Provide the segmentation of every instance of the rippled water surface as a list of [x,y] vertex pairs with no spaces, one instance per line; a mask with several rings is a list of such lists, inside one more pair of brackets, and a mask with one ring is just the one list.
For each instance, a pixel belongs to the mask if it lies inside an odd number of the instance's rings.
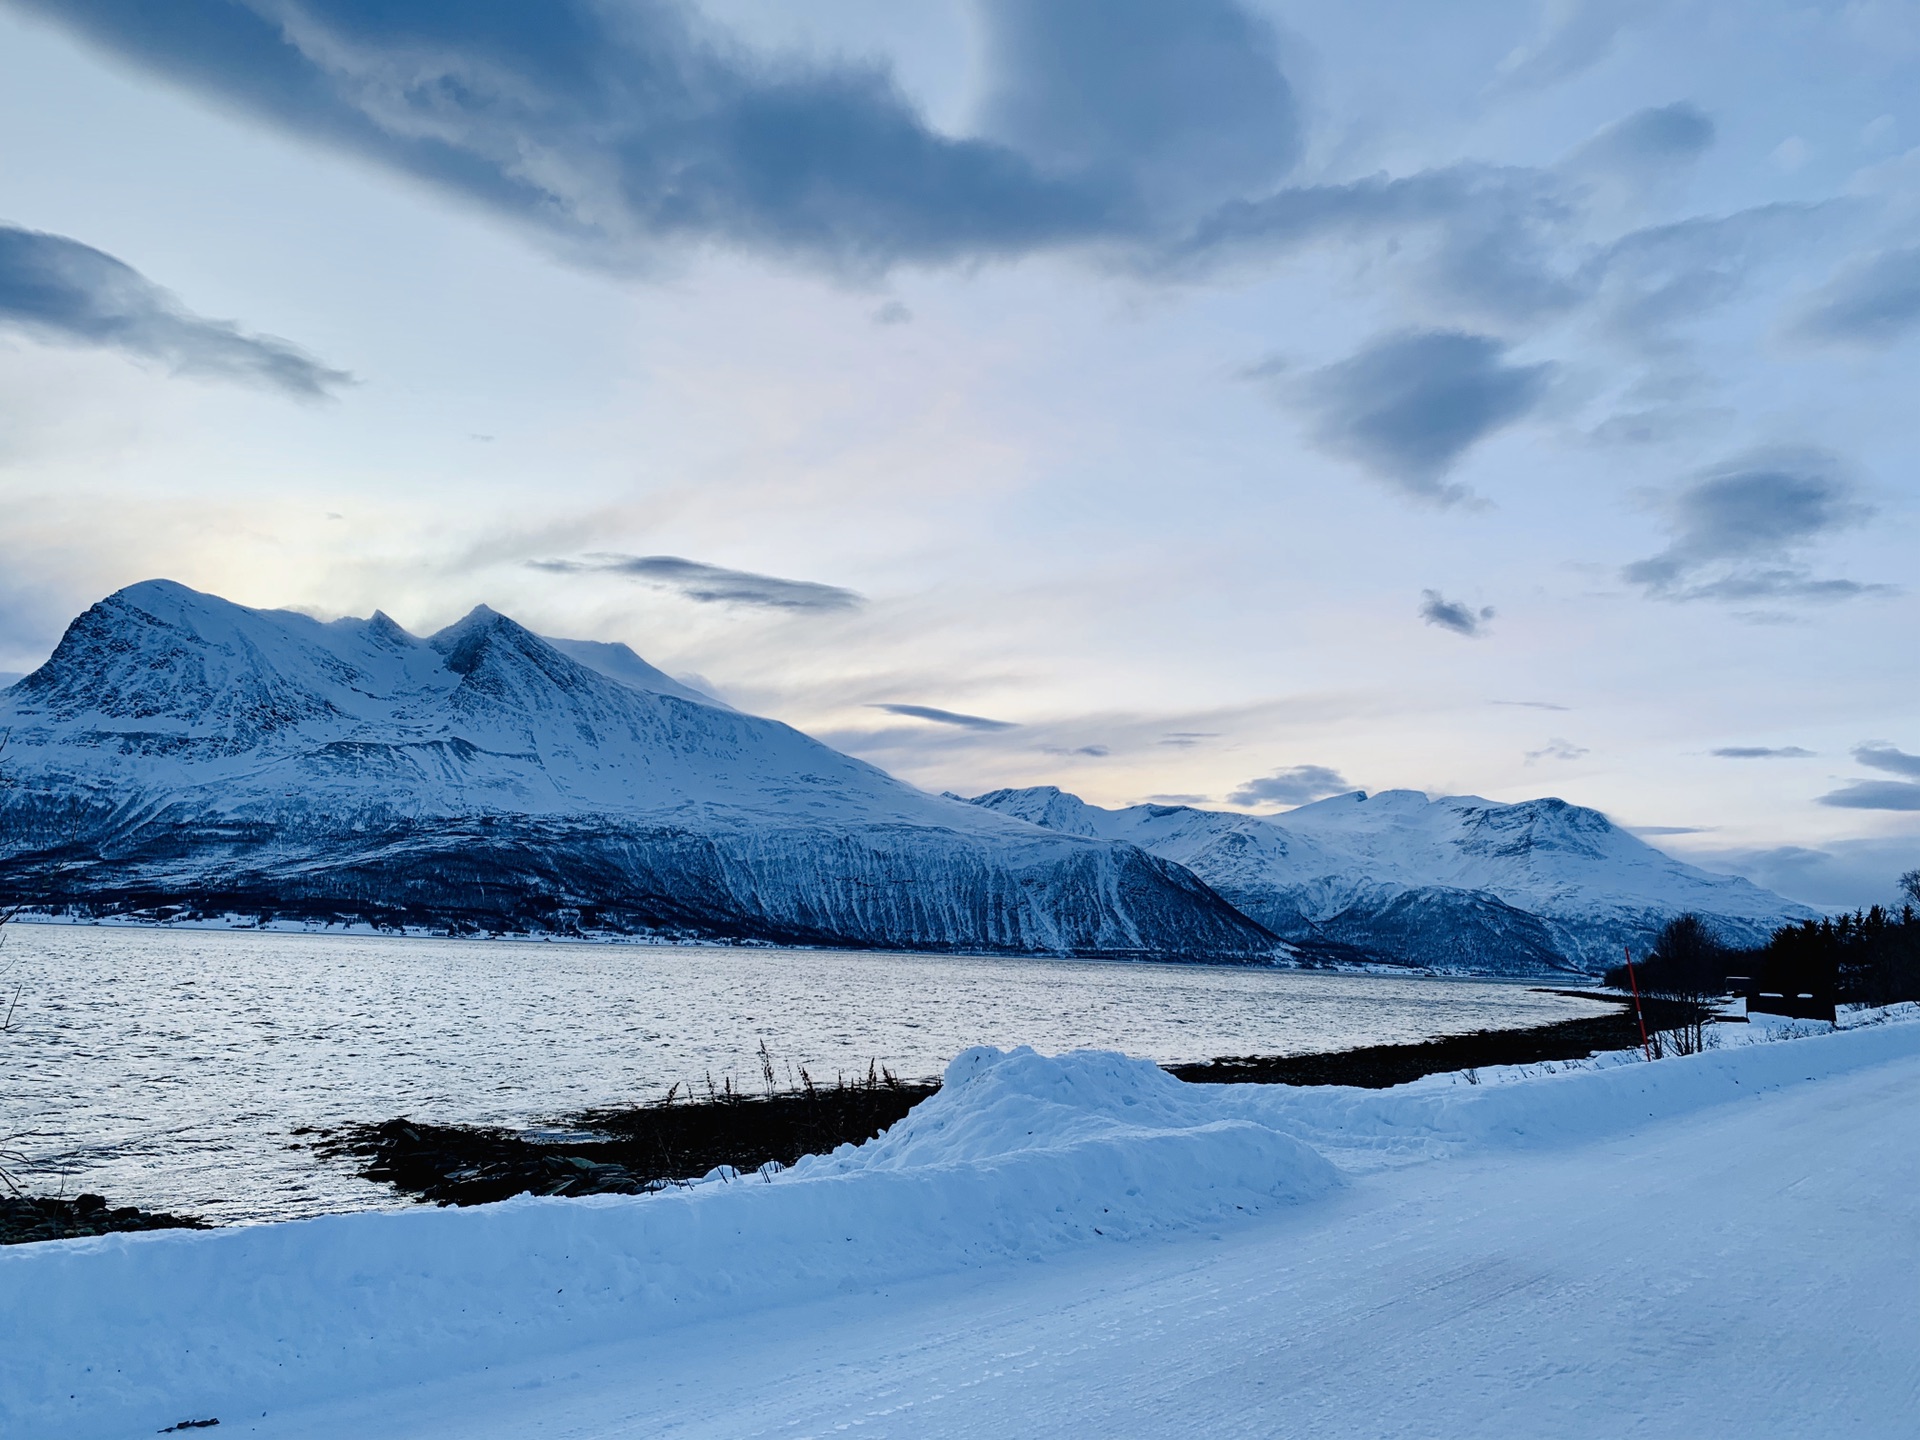
[[96,1190],[113,1200],[236,1222],[396,1204],[391,1192],[310,1155],[293,1130],[392,1117],[533,1125],[592,1105],[657,1098],[675,1081],[704,1088],[706,1076],[760,1080],[756,1049],[764,1039],[782,1072],[805,1065],[817,1080],[880,1062],[904,1076],[938,1075],[951,1055],[973,1044],[1114,1048],[1164,1061],[1327,1050],[1599,1013],[1606,1007],[1506,983],[1196,966],[834,952],[425,939],[14,924],[0,949],[0,1014],[18,986],[12,1029],[0,1038],[0,1145],[26,1155],[25,1178],[37,1192]]

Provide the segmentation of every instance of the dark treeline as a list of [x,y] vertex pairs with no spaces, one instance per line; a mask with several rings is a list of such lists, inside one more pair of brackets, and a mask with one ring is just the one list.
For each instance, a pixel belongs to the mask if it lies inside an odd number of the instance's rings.
[[1724,948],[1699,916],[1682,915],[1663,928],[1652,950],[1630,976],[1624,964],[1606,972],[1606,983],[1625,990],[1634,982],[1645,995],[1699,1002],[1728,993],[1728,977],[1746,977],[1757,992],[1825,997],[1844,1003],[1883,1005],[1920,999],[1920,870],[1903,875],[1900,885],[1910,899],[1896,909],[1881,906],[1780,927],[1763,947],[1747,950]]
[[1839,1000],[1878,1006],[1920,999],[1920,915],[1910,903],[1895,912],[1879,907],[1785,927],[1775,933],[1766,947],[1738,958],[1749,964],[1754,979],[1765,989],[1784,989],[1789,986],[1807,993],[1831,993]]

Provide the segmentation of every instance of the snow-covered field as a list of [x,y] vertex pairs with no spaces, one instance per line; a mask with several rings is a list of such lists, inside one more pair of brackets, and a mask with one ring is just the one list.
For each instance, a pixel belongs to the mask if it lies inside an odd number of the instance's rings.
[[1904,1016],[1831,1034],[1727,1045],[1695,1057],[1436,1077],[1391,1091],[1191,1086],[1115,1054],[970,1051],[955,1061],[946,1088],[883,1138],[774,1176],[719,1179],[658,1197],[515,1201],[473,1210],[367,1214],[214,1232],[111,1237],[0,1251],[0,1435],[117,1438],[217,1416],[223,1435],[414,1437],[817,1434],[960,1435],[1896,1436],[1913,1434],[1920,1394],[1920,1020]]

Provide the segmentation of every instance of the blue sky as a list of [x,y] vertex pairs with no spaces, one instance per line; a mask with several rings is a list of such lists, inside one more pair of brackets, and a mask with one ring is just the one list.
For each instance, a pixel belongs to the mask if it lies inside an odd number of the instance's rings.
[[1879,900],[1920,856],[1914,381],[1920,315],[1920,5],[1609,3],[1283,5],[1222,0],[714,3],[296,0],[0,0],[0,672],[38,664],[69,617],[117,586],[160,574],[252,604],[393,616],[426,631],[484,601],[549,633],[628,641],[652,662],[938,790],[1055,782],[1105,804],[1174,796],[1264,810],[1359,786],[1591,803],[1671,849],[1823,904]]

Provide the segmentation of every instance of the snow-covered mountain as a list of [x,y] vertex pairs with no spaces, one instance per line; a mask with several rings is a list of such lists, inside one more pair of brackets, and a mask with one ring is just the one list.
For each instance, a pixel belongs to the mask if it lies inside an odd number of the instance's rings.
[[1128,843],[1059,832],[918,790],[779,723],[739,713],[652,668],[625,646],[545,640],[483,606],[431,638],[414,637],[384,615],[324,623],[296,613],[248,609],[167,581],[120,590],[76,619],[47,664],[0,694],[0,898],[115,912],[220,912],[490,929],[588,929],[845,945],[1256,958],[1273,952],[1274,939],[1180,867]]
[[1504,805],[1473,797],[1430,798],[1414,791],[1346,794],[1263,818],[1166,804],[1103,810],[1051,786],[991,792],[970,803],[1068,834],[1128,842],[1186,866],[1249,916],[1306,950],[1485,973],[1595,972],[1617,962],[1625,945],[1641,954],[1664,921],[1688,910],[1705,916],[1729,944],[1757,944],[1781,923],[1814,913],[1740,878],[1709,873],[1674,859],[1619,828],[1598,812],[1551,798]]

